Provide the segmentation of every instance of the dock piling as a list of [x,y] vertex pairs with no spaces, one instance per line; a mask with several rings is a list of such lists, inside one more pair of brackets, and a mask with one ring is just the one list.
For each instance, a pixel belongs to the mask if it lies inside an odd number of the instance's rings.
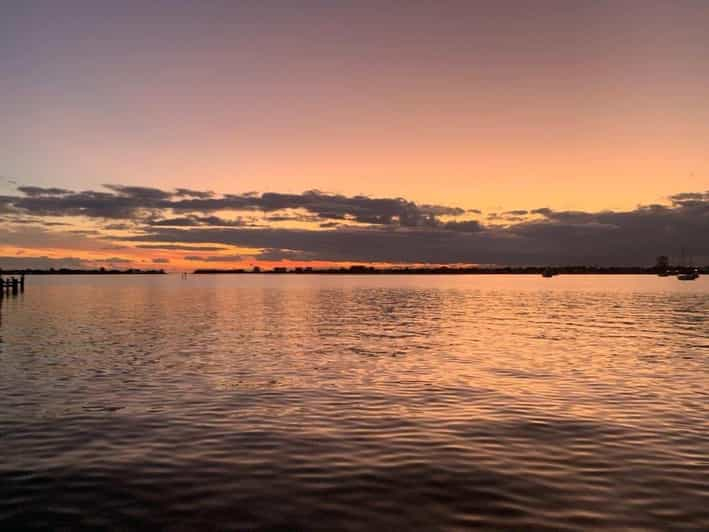
[[24,293],[25,284],[24,273],[18,279],[17,277],[3,278],[0,274],[0,297],[4,297],[6,295],[16,295],[20,293]]

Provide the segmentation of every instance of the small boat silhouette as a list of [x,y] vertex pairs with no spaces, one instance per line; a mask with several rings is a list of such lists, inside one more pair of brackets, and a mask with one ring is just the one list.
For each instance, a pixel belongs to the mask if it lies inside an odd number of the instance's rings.
[[699,273],[696,269],[692,271],[687,273],[682,273],[677,275],[677,279],[681,281],[688,281],[695,280],[699,277]]
[[[699,276],[699,272],[697,268],[693,268],[690,272],[678,272],[677,279],[681,281],[687,281],[696,280]],[[684,246],[681,250],[681,259],[680,264],[685,265],[685,251]],[[692,261],[690,256],[689,267],[692,268]]]

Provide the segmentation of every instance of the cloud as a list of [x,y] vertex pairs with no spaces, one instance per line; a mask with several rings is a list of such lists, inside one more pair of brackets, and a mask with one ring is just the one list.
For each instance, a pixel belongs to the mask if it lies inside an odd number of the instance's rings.
[[[485,221],[464,219],[470,210],[440,205],[419,204],[400,198],[373,198],[366,196],[346,196],[309,191],[298,194],[265,193],[228,194],[220,196],[183,189],[164,191],[156,188],[109,185],[106,192],[32,188],[19,196],[0,196],[0,208],[15,212],[5,217],[8,230],[0,233],[0,243],[24,248],[55,243],[64,248],[72,238],[89,248],[99,242],[126,242],[143,249],[191,251],[185,259],[212,262],[236,262],[244,260],[309,260],[351,262],[431,263],[443,264],[462,263],[525,265],[538,264],[590,264],[609,265],[652,264],[656,255],[678,255],[682,246],[699,261],[709,261],[709,192],[683,192],[669,197],[667,203],[640,206],[632,210],[591,212],[574,210],[557,210],[547,207],[491,213]],[[14,226],[12,219],[46,221],[46,215],[94,217],[96,230],[81,228],[81,234],[42,229],[19,221]],[[204,255],[199,252],[217,252],[232,246],[253,250],[247,255]],[[91,235],[110,226],[133,230],[125,236]],[[301,227],[256,225],[254,218],[264,223],[297,221]],[[252,215],[256,210],[266,214],[262,219]]]
[[88,263],[82,259],[74,257],[51,258],[47,256],[27,257],[29,256],[0,256],[0,268],[5,270],[24,269],[48,269],[52,268],[59,269],[61,268],[78,269],[91,267]]
[[113,223],[111,224],[107,224],[103,226],[103,229],[108,230],[122,230],[120,231],[134,229],[134,228],[133,224],[127,223]]
[[107,263],[126,264],[134,262],[134,260],[128,258],[118,257],[108,257],[110,258],[105,258],[93,259],[92,262]]
[[27,196],[31,197],[44,196],[61,196],[73,193],[71,191],[66,189],[56,188],[45,188],[33,186],[21,186],[17,189]]
[[[129,237],[128,240],[220,244],[270,250],[262,255],[273,260],[299,253],[303,260],[313,259],[339,261],[459,263],[504,264],[602,264],[607,265],[652,264],[655,256],[662,254],[677,254],[683,245],[698,259],[706,260],[709,256],[709,200],[698,203],[693,198],[690,204],[656,207],[640,207],[631,211],[598,213],[536,209],[545,219],[515,223],[501,227],[488,227],[473,221],[455,223],[426,228],[383,227],[378,229],[343,227],[332,230],[314,230],[279,228],[157,228],[141,236]],[[278,255],[274,250],[289,250]]]
[[670,196],[670,200],[675,204],[684,205],[693,204],[697,204],[694,202],[705,202],[709,201],[709,191],[705,192],[688,192],[675,194]]
[[66,226],[71,224],[63,222],[46,221],[40,218],[26,218],[15,216],[8,216],[4,218],[0,218],[0,223],[15,225],[31,225],[29,224],[40,225],[46,227],[51,227]]
[[229,220],[216,216],[196,216],[192,215],[182,217],[151,220],[147,223],[153,226],[164,226],[187,227],[205,226],[228,227],[239,227],[251,224],[241,218]]
[[296,214],[285,214],[271,215],[264,217],[265,221],[272,222],[286,222],[290,221],[303,222],[318,222],[321,218],[317,216],[309,215],[294,213]]
[[192,246],[176,244],[140,244],[134,247],[145,249],[164,250],[179,250],[201,252],[201,251],[210,252],[222,251],[229,248],[227,248],[220,246]]
[[48,228],[41,226],[21,224],[15,225],[11,224],[0,231],[0,245],[25,249],[36,249],[45,250],[51,248],[75,251],[80,250],[85,251],[98,250],[106,246],[106,242],[85,233],[73,233],[69,230],[61,230],[61,228]]
[[468,221],[451,221],[446,223],[442,225],[442,228],[447,230],[472,233],[479,232],[484,230],[482,224],[477,221],[470,220]]
[[166,264],[170,263],[170,260],[167,258],[160,257],[158,258],[153,258],[152,261],[155,264]]
[[372,198],[360,195],[351,197],[328,194],[315,190],[297,194],[267,193],[259,194],[226,195],[222,198],[192,199],[173,202],[171,208],[177,211],[193,211],[212,212],[225,209],[238,210],[251,210],[271,212],[293,209],[303,210],[322,219],[352,220],[358,222],[370,224],[413,226],[424,225],[426,220],[438,216],[459,216],[466,212],[461,208],[437,205],[419,205],[401,198]]
[[67,232],[76,235],[88,236],[97,235],[101,235],[100,231],[93,229],[72,229]]
[[178,188],[174,191],[176,196],[183,196],[203,199],[208,198],[215,196],[215,193],[212,191],[199,191],[183,188]]
[[271,261],[280,261],[285,260],[303,262],[318,260],[318,256],[314,253],[300,250],[280,249],[273,248],[271,249],[266,249],[254,257],[256,260]]
[[[110,192],[90,191],[74,192],[62,189],[42,189],[38,187],[21,187],[22,196],[0,196],[0,207],[18,209],[27,214],[39,216],[81,216],[93,218],[120,219],[158,223],[166,212],[196,215],[206,215],[225,210],[236,211],[259,211],[267,213],[288,210],[302,210],[321,220],[347,220],[368,224],[414,227],[435,225],[438,216],[462,216],[466,211],[462,208],[439,205],[420,205],[402,198],[373,198],[361,195],[351,197],[324,193],[316,190],[307,191],[300,194],[265,193],[227,194],[221,197],[214,197],[214,193],[180,189],[173,192],[147,187],[108,184],[103,186]],[[199,225],[232,225],[237,222],[214,218],[214,224],[206,216]],[[173,225],[191,223],[200,218],[186,216],[182,218],[172,218]]]
[[204,256],[198,256],[190,255],[183,258],[189,261],[214,262],[241,262],[247,259],[240,255],[226,255]]
[[117,185],[113,184],[106,184],[104,187],[115,192],[120,196],[132,198],[148,203],[168,200],[174,196],[174,193],[164,191],[159,189],[147,187]]
[[0,214],[13,214],[21,212],[13,205],[17,199],[17,198],[13,196],[0,196]]
[[423,230],[399,229],[384,229],[378,230],[343,228],[329,231],[317,231],[294,229],[256,228],[194,229],[160,228],[152,233],[138,237],[127,237],[127,240],[145,240],[227,244],[248,248],[258,248],[271,250],[260,257],[275,260],[293,257],[290,251],[288,256],[275,254],[274,250],[289,250],[300,253],[303,258],[330,261],[411,262],[449,263],[470,262],[479,262],[478,258],[490,259],[493,255],[495,240],[491,235],[474,234],[436,229]]
[[56,196],[40,195],[36,196],[14,197],[3,197],[0,201],[30,215],[41,216],[83,216],[93,218],[130,219],[139,218],[139,213],[147,209],[157,209],[165,201],[159,200],[150,200],[140,197],[105,192],[86,191]]

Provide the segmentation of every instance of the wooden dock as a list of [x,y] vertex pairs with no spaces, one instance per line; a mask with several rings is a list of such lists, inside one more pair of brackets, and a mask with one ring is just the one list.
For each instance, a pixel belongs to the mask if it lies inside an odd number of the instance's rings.
[[4,278],[0,275],[0,299],[6,295],[16,295],[24,291],[25,283],[25,278],[24,274],[19,277],[14,277]]

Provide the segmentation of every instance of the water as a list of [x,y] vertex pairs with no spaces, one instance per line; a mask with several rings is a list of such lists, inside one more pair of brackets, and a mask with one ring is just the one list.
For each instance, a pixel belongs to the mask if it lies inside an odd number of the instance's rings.
[[544,528],[709,528],[709,277],[685,284],[672,278],[564,276],[546,279],[536,276],[413,277],[299,276],[140,277],[29,277],[25,294],[2,301],[0,337],[0,529],[48,528],[373,530],[377,529]]

